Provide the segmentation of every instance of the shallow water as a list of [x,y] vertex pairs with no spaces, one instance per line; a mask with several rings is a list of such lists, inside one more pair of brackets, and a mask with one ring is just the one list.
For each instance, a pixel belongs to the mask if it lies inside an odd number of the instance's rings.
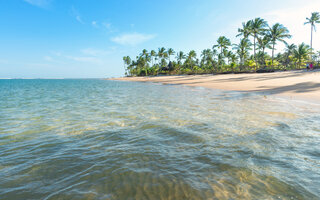
[[320,105],[273,97],[180,86],[100,80],[0,80],[0,199],[320,199]]

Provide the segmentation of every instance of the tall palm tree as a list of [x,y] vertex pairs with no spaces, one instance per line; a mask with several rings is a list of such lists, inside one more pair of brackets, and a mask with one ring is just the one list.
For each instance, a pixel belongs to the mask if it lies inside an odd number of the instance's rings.
[[169,61],[170,63],[170,59],[171,55],[174,55],[175,53],[175,51],[171,48],[169,48],[167,52],[167,53],[169,57]]
[[245,37],[243,38],[248,38],[250,34],[250,30],[252,25],[251,26],[252,20],[248,20],[250,21],[244,22],[242,24],[243,27],[242,28],[238,28],[238,30],[239,34],[237,35],[236,36],[236,37],[241,36]]
[[262,54],[263,63],[265,66],[265,50],[266,48],[270,49],[272,48],[270,44],[271,42],[271,38],[267,35],[262,36],[264,37],[259,37],[257,38],[258,42],[258,49],[261,50]]
[[256,42],[257,38],[259,35],[263,35],[265,33],[267,25],[267,23],[264,19],[258,18],[253,19],[255,20],[251,20],[250,27],[250,35],[253,36],[254,40],[254,60],[256,60]]
[[310,24],[311,26],[311,43],[310,41],[311,52],[312,54],[312,44],[313,34],[313,30],[317,31],[316,30],[316,23],[320,23],[320,16],[319,12],[314,12],[310,14],[312,15],[311,16],[310,18],[306,18],[307,21],[303,24],[307,25],[305,24]]
[[310,47],[307,45],[303,43],[301,44],[300,44],[297,48],[293,50],[294,57],[297,61],[299,69],[301,67],[302,61],[307,60],[308,58],[308,56],[310,52]]
[[270,27],[268,33],[268,34],[271,40],[272,44],[272,64],[273,66],[274,55],[275,45],[277,41],[284,42],[286,38],[291,38],[291,34],[290,36],[288,29],[282,25],[278,23],[277,23]]

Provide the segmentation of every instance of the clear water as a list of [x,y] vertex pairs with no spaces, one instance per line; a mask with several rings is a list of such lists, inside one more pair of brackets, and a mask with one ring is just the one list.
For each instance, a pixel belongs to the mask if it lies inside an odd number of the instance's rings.
[[320,199],[320,109],[319,105],[277,98],[180,86],[98,80],[0,80],[0,199],[235,199]]

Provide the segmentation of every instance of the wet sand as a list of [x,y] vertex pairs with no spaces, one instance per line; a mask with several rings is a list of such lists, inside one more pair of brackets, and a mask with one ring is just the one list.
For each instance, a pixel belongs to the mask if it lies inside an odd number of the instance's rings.
[[192,75],[170,76],[142,77],[130,77],[114,78],[110,80],[130,81],[149,82],[153,82],[167,84],[179,84],[191,86],[237,91],[248,92],[253,92],[264,95],[277,95],[289,97],[293,99],[299,99],[316,101],[320,101],[320,69],[316,70],[310,71],[303,70],[269,73],[236,74],[214,75]]

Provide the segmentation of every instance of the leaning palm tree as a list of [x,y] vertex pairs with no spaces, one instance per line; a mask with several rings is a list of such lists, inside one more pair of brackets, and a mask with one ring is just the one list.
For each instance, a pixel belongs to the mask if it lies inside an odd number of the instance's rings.
[[293,51],[294,58],[297,60],[298,67],[300,70],[301,65],[303,61],[308,59],[308,56],[310,52],[310,47],[307,45],[303,43],[301,44],[295,49]]
[[167,53],[169,57],[169,61],[170,63],[170,59],[171,55],[174,55],[175,53],[175,51],[171,48],[169,48],[167,52]]
[[272,64],[273,66],[274,55],[275,45],[277,41],[284,42],[286,38],[291,38],[291,34],[290,36],[288,29],[282,25],[278,23],[277,23],[270,27],[269,26],[268,36],[270,37],[272,44]]
[[319,12],[314,12],[310,14],[312,15],[311,16],[310,18],[306,18],[307,21],[303,24],[307,25],[305,24],[310,24],[311,26],[311,40],[310,44],[311,52],[312,54],[312,44],[313,34],[313,30],[317,31],[316,30],[316,26],[315,28],[316,23],[320,23],[320,16]]
[[268,26],[266,21],[264,19],[258,18],[253,19],[255,20],[251,20],[250,27],[250,35],[253,36],[254,40],[254,60],[256,60],[256,41],[258,36],[264,34],[266,30],[267,25]]

